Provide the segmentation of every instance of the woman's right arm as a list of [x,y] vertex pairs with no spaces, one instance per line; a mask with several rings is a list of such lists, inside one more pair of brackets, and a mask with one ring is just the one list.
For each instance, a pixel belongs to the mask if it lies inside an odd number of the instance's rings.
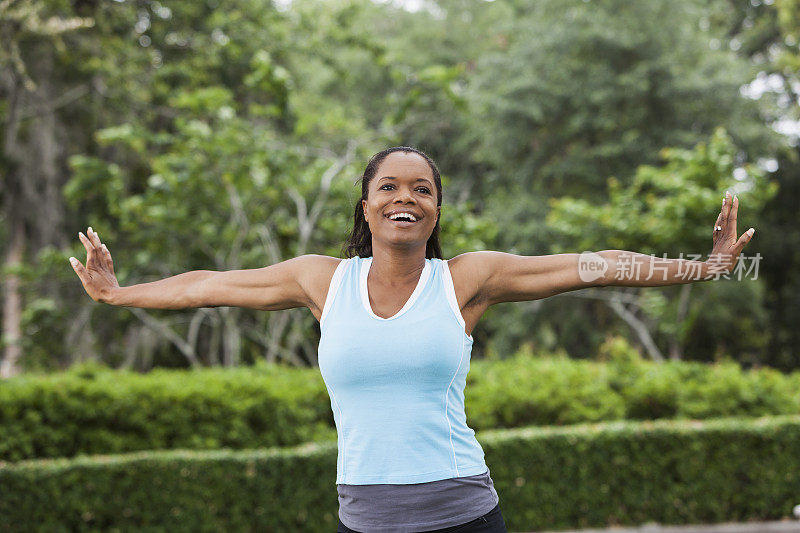
[[315,255],[304,255],[265,267],[256,269],[221,271],[200,270],[187,272],[157,281],[124,287],[120,287],[114,274],[110,252],[90,228],[85,237],[81,232],[79,236],[87,251],[87,263],[85,267],[71,257],[72,265],[89,295],[96,301],[118,306],[160,309],[180,309],[202,307],[233,306],[267,310],[275,310],[299,307],[312,307],[316,305],[309,295],[326,263],[338,259]]

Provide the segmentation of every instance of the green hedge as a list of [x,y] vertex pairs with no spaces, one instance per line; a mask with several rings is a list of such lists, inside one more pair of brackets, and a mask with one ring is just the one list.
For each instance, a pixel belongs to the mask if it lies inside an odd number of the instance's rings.
[[771,415],[800,414],[800,371],[787,375],[770,368],[745,371],[734,361],[723,361],[715,364],[675,361],[656,363],[639,360],[638,356],[611,351],[606,362],[575,360],[564,357],[535,357],[529,353],[522,353],[505,360],[489,363],[482,361],[474,362],[468,377],[466,408],[470,426],[476,430],[519,427],[530,425],[562,425],[609,420],[700,419],[736,416],[753,417]]
[[[800,495],[800,415],[757,419],[720,419],[705,421],[612,422],[592,425],[496,430],[476,435],[484,448],[509,531],[643,524],[652,521],[664,524],[705,523],[789,518]],[[37,460],[0,464],[0,531],[123,531],[142,528],[169,531],[333,531],[337,518],[337,496],[335,487],[336,443],[317,443],[295,449],[139,452],[127,455]]]
[[[75,456],[80,454],[113,453],[150,449],[212,449],[227,447],[239,449],[294,445],[313,440],[336,440],[336,434],[328,394],[318,369],[297,369],[262,364],[255,368],[211,369],[192,371],[157,370],[145,375],[83,367],[60,375],[26,376],[0,382],[0,460]],[[660,364],[641,361],[627,345],[613,340],[600,353],[608,362],[577,361],[562,357],[543,357],[524,352],[502,362],[472,361],[465,395],[468,424],[477,431],[533,425],[557,425],[624,419],[702,419],[726,416],[756,416],[800,413],[800,371],[787,376],[769,368],[745,372],[733,361],[712,365],[699,363],[671,362]]]
[[0,459],[7,460],[41,457],[71,457],[81,454],[114,453],[152,449],[212,449],[227,447],[242,449],[293,445],[314,440],[336,440],[336,431],[326,389],[318,371],[300,371],[265,365],[255,370],[246,368],[203,370],[193,372],[157,370],[145,375],[129,372],[116,372],[87,367],[60,374],[14,378],[0,383]]

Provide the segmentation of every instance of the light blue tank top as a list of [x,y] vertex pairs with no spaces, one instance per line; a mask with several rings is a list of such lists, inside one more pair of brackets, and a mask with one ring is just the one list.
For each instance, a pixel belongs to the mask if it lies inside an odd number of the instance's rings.
[[439,259],[427,259],[417,286],[404,306],[391,318],[379,318],[370,307],[366,280],[373,258],[354,257],[340,262],[332,278],[320,320],[319,367],[330,397],[338,436],[337,484],[412,484],[483,474],[488,470],[482,449],[466,422],[464,395],[473,338],[465,334],[465,325],[457,303],[447,262]]

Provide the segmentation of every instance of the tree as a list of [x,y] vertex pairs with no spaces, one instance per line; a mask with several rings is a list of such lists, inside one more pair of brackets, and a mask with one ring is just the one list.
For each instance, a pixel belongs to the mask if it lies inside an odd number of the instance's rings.
[[[62,35],[93,26],[93,19],[55,15],[46,2],[36,0],[0,1],[0,101],[5,102],[0,109],[2,124],[2,164],[0,168],[0,193],[2,197],[2,217],[7,234],[2,236],[6,249],[3,265],[3,354],[0,360],[0,378],[13,376],[20,371],[18,363],[22,353],[22,330],[23,304],[21,290],[21,276],[25,258],[48,246],[59,246],[65,243],[63,234],[59,230],[64,224],[64,213],[59,193],[65,179],[59,167],[63,160],[66,129],[57,111],[87,93],[86,84],[72,82],[69,75],[59,68],[58,60],[67,52]],[[51,285],[45,289],[52,295],[57,289]]]
[[[120,266],[116,272],[123,283],[133,283],[188,270],[254,268],[306,253],[338,255],[357,197],[350,180],[361,173],[360,163],[386,143],[399,144],[394,129],[373,113],[385,96],[393,67],[382,61],[383,48],[374,33],[361,34],[359,23],[379,9],[368,1],[319,6],[308,3],[284,14],[266,2],[255,0],[217,11],[205,4],[182,4],[167,8],[155,2],[140,7],[105,6],[95,14],[101,32],[94,41],[75,43],[78,55],[85,58],[86,72],[102,88],[101,103],[90,110],[104,127],[96,129],[93,141],[70,159],[72,178],[64,191],[71,210],[104,236]],[[246,364],[260,357],[297,364],[316,363],[316,322],[305,310],[265,313],[226,308],[166,313],[131,310],[103,311],[79,292],[68,308],[75,317],[57,315],[64,306],[41,305],[35,318],[88,347],[113,365],[134,366],[144,370],[154,365]],[[443,210],[442,228],[457,232],[450,248],[470,246],[492,230],[489,224],[449,203]],[[71,348],[58,346],[53,330],[28,336],[33,362]],[[55,262],[37,274],[54,276]],[[121,347],[112,353],[103,353],[102,346]],[[65,259],[80,249],[62,252]]]
[[761,238],[754,242],[754,249],[766,258],[763,267],[766,306],[769,324],[769,342],[765,363],[787,371],[798,366],[797,346],[800,342],[800,331],[796,326],[800,318],[800,248],[800,230],[796,223],[796,207],[794,199],[800,194],[800,137],[797,133],[797,121],[800,117],[800,53],[797,46],[800,41],[800,4],[795,0],[777,0],[773,2],[744,2],[722,1],[716,3],[715,15],[709,21],[724,30],[728,46],[751,63],[751,82],[742,89],[746,95],[760,105],[764,122],[785,135],[784,147],[762,163],[768,166],[779,186],[779,193],[764,205],[760,216]]
[[[723,125],[739,148],[734,160],[739,164],[770,157],[780,149],[781,139],[762,122],[759,105],[740,94],[740,86],[750,80],[749,62],[721,45],[725,37],[720,27],[703,23],[714,7],[702,2],[627,2],[609,0],[568,2],[514,2],[505,24],[495,29],[495,47],[477,60],[464,93],[471,119],[456,146],[467,147],[460,156],[472,160],[475,174],[462,177],[473,185],[471,197],[483,213],[490,214],[502,229],[493,248],[528,255],[551,253],[552,248],[564,249],[563,236],[544,223],[551,208],[548,199],[563,196],[590,199],[598,205],[606,201],[605,179],[614,175],[624,187],[630,183],[639,165],[660,165],[659,153],[664,145],[687,149],[708,138],[716,127]],[[501,351],[511,351],[541,331],[554,332],[536,340],[551,345],[553,337],[573,355],[592,353],[604,338],[596,330],[614,319],[603,314],[609,310],[592,302],[574,302],[568,298],[527,305],[501,306],[481,323]],[[537,327],[507,327],[522,321],[533,322]]]
[[[706,260],[709,252],[714,215],[720,211],[721,191],[731,190],[740,197],[739,228],[746,227],[760,209],[777,192],[777,184],[767,179],[763,170],[753,163],[736,168],[737,147],[723,129],[718,129],[707,143],[700,143],[693,150],[673,149],[661,150],[666,163],[658,167],[644,165],[639,167],[630,185],[624,186],[612,176],[608,181],[608,202],[603,204],[567,197],[550,200],[552,209],[547,218],[548,225],[569,239],[572,250],[625,249],[662,257]],[[695,329],[694,324],[701,316],[713,316],[719,331],[737,331],[741,333],[728,347],[738,356],[745,350],[751,359],[763,354],[765,338],[759,331],[766,326],[760,305],[753,304],[763,281],[748,281],[746,276],[729,292],[742,294],[735,309],[722,313],[724,306],[708,306],[709,295],[727,290],[726,282],[704,282],[698,287],[691,283],[667,288],[622,288],[582,291],[581,296],[599,299],[629,325],[652,359],[664,360],[656,338],[657,334],[666,339],[670,359],[681,359],[690,335],[706,335]],[[740,265],[749,269],[755,262],[749,250],[740,259]],[[744,331],[749,317],[753,329]],[[732,298],[718,298],[730,305]],[[730,323],[721,322],[726,316]]]

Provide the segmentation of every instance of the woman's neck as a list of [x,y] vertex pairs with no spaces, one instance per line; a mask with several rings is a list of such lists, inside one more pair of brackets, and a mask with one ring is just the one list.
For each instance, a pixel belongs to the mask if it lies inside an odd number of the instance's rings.
[[414,250],[405,250],[389,249],[373,246],[373,258],[369,277],[386,285],[400,285],[413,284],[417,282],[425,265],[425,248],[418,248]]

